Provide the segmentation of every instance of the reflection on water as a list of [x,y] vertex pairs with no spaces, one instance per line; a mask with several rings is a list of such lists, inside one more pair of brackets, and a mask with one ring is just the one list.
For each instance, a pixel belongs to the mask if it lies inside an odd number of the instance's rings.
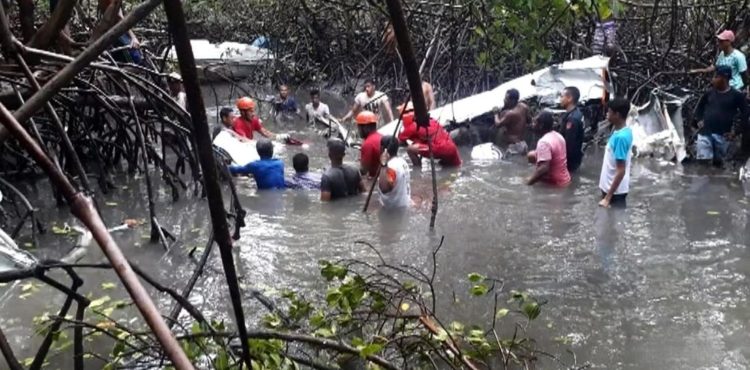
[[[412,191],[417,206],[404,213],[382,211],[375,198],[368,214],[361,213],[364,197],[322,205],[316,192],[257,192],[249,179],[238,179],[238,187],[249,216],[235,255],[247,297],[249,289],[293,288],[305,291],[324,286],[317,277],[317,260],[355,257],[371,259],[374,253],[356,241],[370,242],[388,260],[431,268],[431,251],[445,235],[445,243],[438,257],[439,314],[465,322],[487,320],[481,315],[493,308],[466,299],[459,310],[453,305],[451,291],[462,292],[466,274],[477,271],[504,280],[507,288],[527,289],[547,301],[541,323],[552,327],[543,335],[569,337],[579,361],[591,361],[597,369],[748,369],[750,308],[747,277],[750,272],[748,204],[741,185],[728,176],[707,177],[699,171],[641,161],[635,166],[628,210],[605,210],[597,207],[599,192],[597,188],[601,152],[590,151],[573,185],[565,190],[523,186],[523,178],[533,170],[518,158],[492,164],[467,162],[461,169],[438,171],[440,208],[435,231],[428,231],[432,186],[428,167],[412,172]],[[185,199],[172,205],[168,192],[162,190],[158,217],[184,241],[168,253],[142,239],[148,228],[116,236],[133,262],[179,290],[195,265],[185,254],[189,247],[203,244],[208,231],[207,209],[203,200]],[[15,348],[35,348],[28,340],[32,316],[59,306],[63,298],[45,288],[25,300],[18,300],[19,287],[5,286],[0,308],[2,325]],[[230,312],[219,259],[215,256],[191,299],[200,307],[211,312]],[[143,185],[139,181],[123,179],[116,200],[121,207],[104,207],[104,219],[111,224],[128,217],[146,214]],[[273,131],[292,131],[310,145],[311,170],[322,171],[326,165],[324,141],[299,123],[289,123],[282,127],[269,123]],[[63,254],[71,244],[64,238],[46,234],[36,255],[54,258]],[[54,210],[45,185],[36,187],[38,207],[52,210],[43,217],[50,222],[71,221],[65,210]],[[110,272],[87,272],[88,289],[99,295],[99,282],[116,280]],[[263,311],[248,298],[245,309],[253,316]],[[565,350],[550,340],[541,341],[552,352]],[[86,260],[99,261],[102,253],[93,250]],[[359,154],[349,151],[346,160],[355,164]],[[168,299],[157,296],[166,311]],[[289,148],[288,160],[299,148]],[[108,295],[126,297],[119,290]],[[342,103],[333,112],[343,111]]]

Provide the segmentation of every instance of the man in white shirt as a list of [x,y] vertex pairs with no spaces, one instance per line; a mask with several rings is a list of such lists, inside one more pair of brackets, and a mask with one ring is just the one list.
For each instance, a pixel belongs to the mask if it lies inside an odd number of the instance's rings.
[[170,93],[172,97],[178,104],[182,109],[186,110],[186,94],[184,91],[181,76],[177,73],[172,72],[168,76],[168,82]]
[[382,167],[378,182],[378,192],[381,205],[386,209],[393,209],[409,207],[411,204],[410,181],[410,171],[409,166],[406,161],[398,156],[398,152],[399,144],[397,139],[391,136],[385,136],[381,138],[381,150],[383,153],[381,160]]
[[383,92],[376,90],[375,80],[367,79],[364,86],[364,91],[355,96],[354,103],[351,109],[340,121],[343,122],[351,118],[363,110],[371,111],[380,117],[378,124],[378,126],[394,120],[394,118],[390,102],[388,96]]
[[329,106],[321,102],[320,97],[320,91],[317,89],[310,90],[311,102],[305,105],[305,109],[308,123],[313,124],[316,119],[324,119],[330,116]]

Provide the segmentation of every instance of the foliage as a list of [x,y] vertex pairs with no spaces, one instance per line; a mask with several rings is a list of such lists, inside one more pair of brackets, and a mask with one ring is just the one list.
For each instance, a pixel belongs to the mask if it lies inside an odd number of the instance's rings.
[[[436,294],[435,280],[436,270],[427,273],[410,266],[390,264],[381,259],[378,264],[357,260],[320,261],[321,290],[315,291],[282,290],[273,298],[274,304],[249,334],[249,347],[254,369],[295,369],[307,366],[318,368],[346,367],[358,363],[372,369],[426,368],[438,363],[443,367],[458,369],[488,366],[507,369],[532,367],[539,353],[535,342],[527,334],[528,327],[541,316],[543,304],[528,292],[518,291],[503,292],[503,282],[477,273],[468,274],[463,295],[472,298],[462,303],[456,299],[455,312],[463,312],[468,305],[489,310],[489,316],[478,311],[470,316],[471,324],[435,315]],[[152,335],[132,326],[134,321],[119,313],[129,303],[113,300],[107,295],[90,299],[89,310],[94,314],[79,322],[70,317],[60,318],[45,314],[36,319],[37,334],[46,335],[51,323],[59,319],[69,324],[66,329],[81,325],[87,338],[108,338],[114,343],[108,356],[96,355],[106,362],[105,370],[124,366],[155,368],[164,358]],[[181,321],[175,332],[188,358],[200,368],[237,369],[241,360],[237,352],[237,334],[222,321],[216,319],[209,321]],[[55,336],[55,350],[61,351],[71,347],[70,334],[61,329]],[[479,317],[490,317],[489,322],[478,322]]]

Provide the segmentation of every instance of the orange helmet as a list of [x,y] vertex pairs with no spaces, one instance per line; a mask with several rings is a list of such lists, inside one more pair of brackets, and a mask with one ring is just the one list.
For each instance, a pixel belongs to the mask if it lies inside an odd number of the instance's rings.
[[361,111],[356,117],[355,121],[356,121],[358,125],[363,125],[376,124],[378,120],[378,118],[376,114],[370,111]]
[[237,101],[236,105],[239,110],[254,110],[255,108],[255,103],[251,98],[247,97],[242,97],[237,100]]

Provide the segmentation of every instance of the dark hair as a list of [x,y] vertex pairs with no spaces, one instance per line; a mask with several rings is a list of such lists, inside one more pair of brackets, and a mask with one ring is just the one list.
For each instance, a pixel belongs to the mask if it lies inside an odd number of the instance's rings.
[[511,99],[516,102],[518,102],[520,98],[520,94],[518,90],[514,88],[512,88],[506,91],[506,96],[507,96]]
[[540,113],[536,118],[537,123],[538,121],[540,131],[546,133],[553,130],[554,122],[554,117],[552,112],[545,110]]
[[229,116],[233,111],[233,109],[225,107],[220,110],[219,114],[222,119]]
[[368,78],[366,79],[365,80],[365,84],[370,83],[368,84],[376,85],[376,83],[374,79],[372,78]]
[[300,173],[309,172],[309,159],[307,155],[303,153],[298,153],[293,156],[292,163],[293,161],[293,167],[296,172]]
[[728,80],[732,79],[732,68],[726,65],[718,65],[720,66],[716,66],[716,70],[715,72],[716,76],[723,77]]
[[620,115],[624,119],[626,119],[629,113],[630,109],[630,103],[627,99],[623,98],[615,98],[608,103],[608,109]]
[[256,149],[261,159],[270,159],[273,155],[273,144],[270,140],[262,139],[257,141],[256,145]]
[[331,139],[327,141],[327,146],[329,151],[329,155],[332,155],[338,158],[343,158],[345,154],[346,149],[346,145],[342,140],[336,139]]
[[320,90],[316,88],[310,90],[310,95],[311,97],[316,96],[320,96]]
[[381,138],[380,144],[380,148],[381,152],[386,149],[388,153],[392,158],[398,154],[399,144],[398,139],[392,136],[388,135]]
[[580,99],[580,91],[577,87],[573,86],[569,86],[564,88],[564,92],[570,96],[573,100],[575,104],[579,104],[578,103]]

